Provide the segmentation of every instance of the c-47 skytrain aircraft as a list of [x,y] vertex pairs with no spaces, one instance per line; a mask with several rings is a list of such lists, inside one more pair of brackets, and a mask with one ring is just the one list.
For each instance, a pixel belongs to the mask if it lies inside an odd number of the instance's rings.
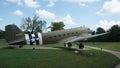
[[[60,43],[64,43],[65,48],[66,47],[70,47],[72,46],[72,42],[77,42],[84,41],[84,40],[98,36],[100,36],[108,33],[104,33],[93,35],[90,34],[93,32],[93,31],[88,28],[84,27],[82,27],[67,29],[61,30],[48,32],[44,33],[38,33],[30,34],[26,34],[15,25],[13,23],[12,25],[8,25],[5,27],[6,33],[6,40],[8,43],[8,45],[19,45],[20,48],[27,44],[28,45],[38,45],[47,44]],[[80,47],[78,48],[82,48],[80,49],[84,48],[84,46],[81,42],[78,46]]]

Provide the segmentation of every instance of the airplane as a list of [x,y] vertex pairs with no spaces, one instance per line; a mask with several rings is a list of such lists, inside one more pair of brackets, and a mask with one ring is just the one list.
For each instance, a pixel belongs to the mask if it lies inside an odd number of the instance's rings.
[[[80,27],[68,29],[61,30],[48,32],[44,33],[41,33],[37,32],[39,33],[26,34],[20,29],[15,25],[13,24],[9,24],[11,25],[7,25],[5,28],[6,34],[6,40],[8,43],[8,45],[19,45],[20,49],[21,47],[22,49],[23,45],[35,45],[50,44],[59,43],[63,43],[65,47],[71,47],[73,42],[78,42],[86,40],[90,38],[91,38],[107,34],[108,33],[104,33],[92,35],[90,34],[93,33],[93,30],[88,29],[90,28],[84,27]],[[81,43],[79,43],[78,46],[81,50],[82,49],[84,48],[84,45]]]

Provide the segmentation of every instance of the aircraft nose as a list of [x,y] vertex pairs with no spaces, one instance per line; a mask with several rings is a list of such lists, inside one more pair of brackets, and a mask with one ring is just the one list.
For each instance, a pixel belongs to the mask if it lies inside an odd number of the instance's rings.
[[88,33],[92,35],[93,33],[94,35],[95,31],[90,29],[91,28],[87,28]]

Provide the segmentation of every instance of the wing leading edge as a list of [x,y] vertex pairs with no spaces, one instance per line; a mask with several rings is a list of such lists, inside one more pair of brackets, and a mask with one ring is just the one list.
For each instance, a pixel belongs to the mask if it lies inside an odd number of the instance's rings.
[[94,35],[83,37],[78,37],[67,41],[66,43],[75,42],[75,41],[79,41],[91,38],[104,35],[109,33],[107,32],[108,33],[103,33]]

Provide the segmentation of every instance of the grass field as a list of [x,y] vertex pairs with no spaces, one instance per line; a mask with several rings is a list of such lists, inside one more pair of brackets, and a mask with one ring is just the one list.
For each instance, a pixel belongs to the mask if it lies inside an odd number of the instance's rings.
[[4,39],[0,39],[0,46],[5,45],[6,45],[6,43]]
[[96,42],[94,43],[86,43],[86,45],[90,45],[91,46],[103,48],[111,50],[120,51],[120,42]]
[[[32,50],[31,46],[29,49],[0,49],[0,68],[114,68],[114,66],[118,63],[120,63],[120,60],[116,57],[108,53],[102,51],[94,50],[83,50],[78,52],[80,53],[76,54],[74,53],[74,49],[68,49],[62,48],[63,45],[61,44],[49,44],[51,45],[46,45],[43,47],[47,47],[51,46],[54,47],[58,46],[56,47],[61,47],[60,49],[38,49]],[[0,45],[2,45],[6,44],[4,40],[3,39],[0,43]]]
[[80,51],[80,53],[79,54],[75,54],[73,51],[69,50],[48,50],[44,49],[38,50],[29,50],[31,49],[26,50],[22,49],[24,50],[12,49],[14,50],[10,49],[0,49],[0,68],[113,68],[119,61],[116,57],[108,53],[102,52],[103,51],[92,50]]

